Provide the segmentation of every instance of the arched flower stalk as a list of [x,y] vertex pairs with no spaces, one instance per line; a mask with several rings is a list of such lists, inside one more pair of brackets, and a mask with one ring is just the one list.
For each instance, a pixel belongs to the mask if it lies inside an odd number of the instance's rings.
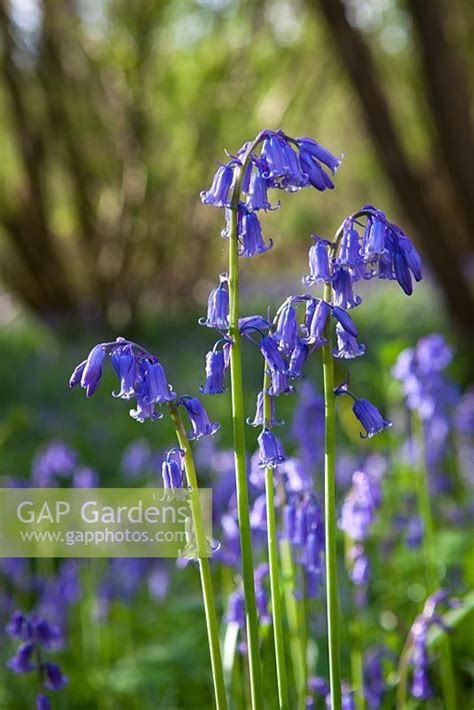
[[[99,384],[102,374],[104,361],[109,357],[120,382],[120,389],[114,396],[127,400],[136,398],[136,408],[130,411],[130,416],[143,423],[146,419],[157,420],[163,417],[161,407],[166,407],[174,426],[179,448],[170,450],[163,468],[164,487],[183,487],[185,473],[187,486],[198,492],[198,483],[190,440],[214,434],[219,429],[219,424],[211,422],[201,402],[196,397],[184,396],[178,399],[168,383],[164,369],[159,360],[139,345],[119,337],[116,341],[97,345],[92,350],[87,358],[75,368],[69,383],[73,387],[80,384],[86,391],[88,397],[92,396]],[[191,507],[203,598],[212,671],[216,708],[226,710],[227,704],[217,618],[209,559],[198,554],[207,548],[207,544],[198,496],[191,496]],[[185,410],[191,425],[191,431],[187,433],[182,419],[181,408]]]
[[265,244],[257,215],[257,211],[272,209],[267,194],[269,188],[282,189],[290,193],[311,185],[321,192],[334,186],[323,165],[334,174],[341,161],[313,139],[288,137],[283,131],[264,130],[252,141],[243,145],[237,155],[218,168],[210,189],[200,195],[204,203],[226,209],[226,227],[222,234],[229,240],[228,274],[229,298],[228,336],[231,342],[229,363],[230,369],[236,484],[248,642],[252,708],[263,708],[263,697],[251,538],[246,462],[245,423],[241,347],[241,329],[239,325],[239,256],[250,257],[263,253],[272,247],[272,240]]

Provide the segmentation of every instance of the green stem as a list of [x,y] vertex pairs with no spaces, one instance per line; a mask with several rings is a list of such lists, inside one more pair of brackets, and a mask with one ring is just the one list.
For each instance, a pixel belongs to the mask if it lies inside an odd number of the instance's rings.
[[[355,695],[355,702],[356,710],[365,710],[366,706],[365,700],[364,689],[362,634],[361,622],[353,601],[352,608],[352,618],[349,624],[350,654],[350,663],[351,669],[352,685]],[[346,568],[349,572],[350,562],[351,550],[354,544],[351,538],[347,534],[344,536]]]
[[396,701],[396,706],[397,710],[406,710],[407,704],[407,695],[408,677],[410,664],[411,648],[411,632],[407,638],[400,657],[398,673],[398,679]]
[[[199,557],[199,566],[206,621],[208,639],[211,661],[216,706],[218,710],[227,710],[227,703],[219,636],[219,629],[216,611],[209,560],[207,557]],[[180,447],[184,452],[184,463],[188,485],[197,493],[191,496],[191,508],[198,551],[204,551],[207,545],[198,493],[198,484],[192,450],[178,409],[174,403],[168,403],[169,413],[175,427],[177,439]]]
[[[273,627],[278,690],[279,708],[283,710],[289,707],[288,688],[285,655],[285,645],[283,627],[283,618],[278,563],[278,548],[276,526],[274,492],[274,483],[273,468],[267,467],[265,471],[267,534],[269,565],[271,601],[273,620]],[[270,384],[265,362],[265,369],[263,387],[263,409],[265,426],[271,427],[271,400],[268,390]]]
[[[417,488],[418,510],[423,523],[423,552],[425,560],[425,569],[428,591],[428,595],[434,592],[440,585],[440,571],[435,559],[436,543],[435,528],[431,506],[428,473],[424,451],[419,464],[419,470],[416,476]],[[445,710],[455,710],[456,704],[455,682],[449,638],[444,637],[439,644],[440,658],[439,662],[442,692]],[[422,422],[416,422],[416,428],[419,433],[419,440],[425,444],[424,432]]]
[[[325,410],[325,478],[324,482],[325,500],[325,542],[326,564],[327,608],[327,617],[331,706],[333,710],[341,710],[341,692],[339,626],[336,537],[336,520],[335,499],[336,495],[335,474],[335,410],[334,377],[331,330],[331,319],[329,315],[325,330],[326,344],[322,346],[324,390]],[[332,295],[332,288],[330,282],[326,282],[324,288],[324,300],[330,303]]]
[[252,151],[260,140],[260,136],[249,146],[241,161],[241,166],[235,170],[235,180],[232,196],[229,224],[229,334],[232,340],[230,359],[231,391],[237,506],[239,523],[243,582],[246,612],[246,623],[248,642],[248,653],[252,706],[256,710],[263,708],[263,694],[259,644],[258,621],[256,604],[253,559],[250,527],[245,434],[245,417],[241,349],[241,337],[238,324],[239,316],[239,275],[238,205],[240,198],[242,179]]
[[296,595],[296,566],[293,559],[290,540],[280,539],[280,557],[282,568],[283,587],[290,640],[290,649],[297,694],[299,710],[304,710],[306,703],[307,673],[306,649],[304,636]]

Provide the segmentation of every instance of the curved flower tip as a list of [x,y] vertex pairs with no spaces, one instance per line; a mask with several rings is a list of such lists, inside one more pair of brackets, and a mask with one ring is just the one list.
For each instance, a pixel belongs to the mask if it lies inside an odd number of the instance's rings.
[[218,329],[219,330],[225,330],[228,328],[229,302],[229,296],[227,279],[222,276],[218,287],[211,290],[208,298],[207,317],[199,319],[199,324]]
[[265,428],[261,433],[258,438],[260,457],[258,465],[263,468],[269,467],[274,468],[284,461],[286,457],[281,442],[269,429]]
[[357,399],[353,405],[353,410],[354,414],[366,431],[366,434],[360,433],[361,438],[370,438],[375,435],[392,426],[392,421],[384,419],[377,407],[365,399]]
[[225,390],[224,379],[226,366],[224,353],[222,349],[220,350],[214,349],[206,354],[206,380],[205,384],[200,386],[200,391],[204,394],[222,394]]
[[211,422],[204,407],[198,398],[187,396],[181,397],[177,402],[178,406],[184,406],[191,424],[192,430],[186,434],[189,441],[199,439],[204,436],[213,436],[219,429],[221,425],[217,422]]
[[333,354],[335,358],[352,359],[364,355],[366,348],[364,344],[359,344],[356,338],[349,333],[345,331],[341,324],[337,323],[336,327],[337,345],[333,350]]
[[224,165],[220,165],[214,176],[213,182],[209,190],[200,192],[201,200],[204,204],[219,207],[225,207],[229,206],[229,192],[233,181],[234,173],[231,164],[226,164]]

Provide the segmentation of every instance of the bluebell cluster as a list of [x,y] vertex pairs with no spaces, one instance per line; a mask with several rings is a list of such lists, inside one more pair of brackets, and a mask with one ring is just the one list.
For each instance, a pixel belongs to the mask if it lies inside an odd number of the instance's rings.
[[43,691],[56,691],[64,687],[68,682],[68,678],[62,674],[60,667],[55,663],[43,660],[42,651],[57,651],[63,643],[59,629],[41,617],[35,615],[27,616],[21,612],[17,611],[12,616],[6,628],[7,633],[11,638],[21,642],[15,654],[7,663],[8,668],[16,673],[29,673],[35,670],[38,674],[41,691],[36,698],[36,705],[39,710],[50,710],[51,706],[49,698]]

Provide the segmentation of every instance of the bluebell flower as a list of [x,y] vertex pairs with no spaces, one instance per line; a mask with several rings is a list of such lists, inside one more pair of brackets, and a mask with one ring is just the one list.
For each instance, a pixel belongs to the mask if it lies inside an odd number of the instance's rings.
[[43,674],[43,683],[45,688],[51,690],[59,690],[65,686],[68,682],[68,678],[62,674],[60,667],[56,663],[47,662],[42,664]]
[[398,236],[398,246],[404,256],[406,263],[414,278],[418,283],[422,278],[422,264],[421,259],[416,249],[411,241],[404,235],[402,235],[401,230],[397,227],[394,228]]
[[262,148],[262,160],[266,167],[265,177],[271,178],[273,185],[284,189],[288,191],[294,191],[306,186],[308,183],[308,177],[302,170],[296,154],[287,141],[283,134],[279,132],[271,134],[266,138]]
[[361,438],[370,438],[375,435],[392,426],[392,422],[384,418],[379,411],[376,406],[365,399],[355,399],[353,406],[353,410],[354,414],[366,431],[366,434],[360,434]]
[[241,226],[239,233],[239,239],[241,243],[240,255],[246,257],[251,257],[265,252],[272,248],[273,242],[270,238],[268,246],[266,245],[262,235],[261,225],[256,214],[252,212],[246,212],[242,215]]
[[271,396],[278,396],[282,394],[291,394],[295,392],[295,388],[290,384],[289,376],[288,373],[283,372],[275,370],[271,372],[271,385],[268,391]]
[[51,705],[48,696],[45,695],[41,693],[36,696],[36,710],[51,710]]
[[247,191],[248,195],[247,206],[252,211],[265,210],[269,210],[273,209],[271,204],[268,199],[267,193],[268,187],[268,180],[263,176],[259,164],[251,171],[249,186]]
[[333,355],[337,358],[350,359],[364,355],[366,349],[364,344],[359,344],[356,338],[345,330],[340,323],[337,323],[335,329],[337,340],[337,345],[333,350]]
[[184,467],[183,458],[184,452],[178,448],[173,448],[167,452],[165,461],[162,464],[162,475],[164,488],[171,489],[182,488],[184,479]]
[[343,232],[340,243],[339,253],[335,261],[336,265],[348,267],[355,271],[358,276],[359,273],[360,262],[362,261],[360,253],[360,235],[354,227],[352,221],[348,219],[346,219],[343,226]]
[[367,432],[364,434],[360,434],[361,438],[370,438],[375,435],[392,426],[392,422],[383,418],[376,406],[371,403],[366,399],[358,399],[353,393],[348,390],[348,382],[346,381],[339,386],[335,388],[334,392],[336,396],[348,395],[354,400],[353,409],[353,413]]
[[239,319],[239,331],[243,334],[247,332],[254,331],[260,331],[267,330],[271,327],[271,323],[267,319],[262,316],[258,315],[251,316],[246,316]]
[[[87,397],[92,396],[99,384],[103,370],[103,362],[106,355],[106,351],[103,345],[98,345],[93,348],[85,362],[80,381],[81,387],[85,388]],[[74,371],[71,379],[75,381],[76,371]]]
[[412,683],[410,689],[412,696],[420,700],[427,700],[433,693],[430,683],[428,672],[429,659],[428,646],[428,633],[431,627],[437,626],[444,631],[450,631],[437,611],[438,605],[442,603],[449,607],[460,606],[458,600],[449,600],[446,590],[439,590],[429,596],[425,603],[422,613],[417,616],[412,626],[410,634],[411,642],[411,648],[410,663],[413,670]]
[[270,407],[271,419],[269,422],[265,422],[264,417],[264,395],[263,391],[260,391],[257,396],[256,411],[253,420],[247,418],[247,424],[254,427],[259,426],[265,426],[266,423],[271,427],[277,426],[283,424],[283,420],[276,420],[276,410],[274,397],[270,394]]
[[359,542],[366,540],[369,534],[370,529],[376,520],[376,512],[380,504],[380,484],[377,478],[372,476],[364,471],[355,471],[352,477],[352,486],[342,505],[339,527],[353,540]]
[[329,250],[330,242],[314,235],[315,243],[309,250],[309,255],[308,253],[310,274],[302,279],[303,283],[307,285],[315,283],[322,283],[326,281],[332,281],[332,275],[329,263]]
[[215,348],[206,354],[206,380],[205,385],[200,386],[200,391],[205,394],[222,394],[225,390],[224,382],[225,372],[225,360],[223,351]]
[[338,322],[346,332],[356,338],[358,334],[357,328],[352,319],[347,312],[338,306],[334,306],[332,309],[332,315]]
[[163,414],[160,412],[156,411],[154,403],[150,403],[146,390],[145,389],[145,394],[136,394],[136,408],[130,410],[129,414],[132,418],[141,423],[143,423],[148,419],[156,421],[162,418]]
[[297,337],[298,327],[295,308],[290,303],[286,303],[281,309],[279,313],[275,334],[277,340],[280,348],[284,353],[288,354],[293,351],[297,343]]
[[35,486],[42,487],[55,487],[57,477],[66,478],[71,478],[78,463],[78,454],[69,446],[61,441],[53,440],[40,449],[39,453],[35,455],[32,463],[31,474],[32,481]]
[[335,174],[342,161],[326,148],[312,138],[304,137],[299,137],[295,139],[299,146],[300,150],[304,150],[308,152],[314,160],[322,163],[328,167],[333,174]]
[[311,345],[315,346],[316,348],[328,342],[324,332],[327,320],[331,310],[329,304],[322,300],[318,300],[308,327],[308,335],[304,342]]
[[215,174],[211,188],[207,191],[201,192],[201,199],[204,204],[211,205],[218,207],[228,207],[229,203],[229,191],[233,182],[234,172],[231,164],[224,165],[220,165]]
[[26,642],[20,645],[15,655],[8,661],[7,666],[8,668],[16,673],[25,673],[33,671],[36,666],[31,662],[35,648],[35,644],[30,642]]
[[309,354],[309,346],[298,337],[297,343],[291,353],[289,364],[288,373],[289,376],[296,379],[303,377],[303,368]]
[[198,398],[187,396],[183,396],[177,402],[178,406],[184,406],[188,415],[192,427],[192,431],[187,433],[187,436],[190,441],[206,436],[212,435],[216,433],[220,427],[219,423],[210,421],[208,416],[204,407]]
[[282,511],[282,533],[284,538],[292,542],[295,534],[296,516],[296,508],[293,502],[288,502],[290,503],[285,504]]
[[168,382],[163,368],[158,359],[136,344],[119,337],[113,342],[103,343],[94,347],[86,360],[75,369],[68,384],[73,387],[79,384],[86,389],[87,396],[91,396],[98,386],[102,374],[103,362],[106,356],[110,356],[114,368],[120,379],[120,391],[113,395],[127,400],[136,396],[137,404],[135,409],[130,410],[130,415],[137,420],[142,422],[149,418],[155,420],[161,418],[162,414],[155,412],[155,405],[159,405],[173,400],[176,396]]
[[288,369],[288,364],[278,347],[277,341],[273,335],[269,335],[263,337],[260,341],[259,347],[269,367],[272,372],[279,371],[277,372],[287,373]]
[[364,259],[369,260],[377,259],[386,252],[385,244],[387,228],[387,221],[384,213],[378,210],[374,210],[374,213],[368,217],[367,224],[364,234],[362,252]]
[[304,469],[311,473],[318,469],[322,462],[324,449],[324,398],[316,392],[310,383],[306,382],[302,386],[298,403],[295,409],[292,427],[292,434],[298,445],[298,455],[302,462]]
[[256,568],[254,573],[256,601],[260,624],[264,625],[271,623],[271,617],[269,611],[268,596],[264,586],[264,581],[268,576],[269,568],[267,563],[261,563]]
[[344,268],[338,268],[335,272],[333,281],[334,301],[335,305],[344,309],[350,309],[356,307],[361,303],[362,299],[354,294],[352,284],[352,278],[350,273]]
[[111,355],[111,361],[120,382],[120,389],[118,393],[113,392],[112,396],[127,400],[134,396],[134,392],[138,377],[136,360],[132,348],[129,344],[124,346],[116,348]]
[[265,428],[258,437],[258,441],[260,453],[259,466],[263,468],[269,467],[274,468],[285,460],[285,456],[283,447],[280,441],[269,429]]
[[387,685],[384,679],[382,660],[384,655],[390,655],[384,647],[371,647],[364,655],[364,669],[363,673],[364,679],[364,692],[369,710],[378,710],[382,706],[387,689]]
[[208,299],[207,318],[199,320],[199,324],[225,331],[228,327],[229,303],[229,295],[228,290],[227,275],[221,275],[219,286],[211,290]]
[[140,393],[143,397],[146,404],[162,404],[175,399],[176,394],[168,383],[165,372],[160,362],[155,358],[148,357],[141,361],[140,366],[144,379],[141,386]]
[[228,597],[227,610],[225,617],[226,622],[228,623],[232,622],[237,624],[242,630],[245,626],[245,602],[242,590],[238,589],[230,593]]
[[354,585],[359,586],[367,585],[369,583],[370,573],[370,563],[363,546],[364,545],[358,544],[351,547],[349,554],[350,564],[351,562],[350,578]]
[[[38,670],[41,689],[59,690],[69,681],[62,673],[58,665],[42,660],[41,649],[52,650],[57,649],[61,644],[61,637],[58,628],[37,615],[26,616],[20,612],[15,612],[6,627],[6,631],[10,637],[23,641],[14,656],[7,661],[7,667],[17,673],[28,673],[34,670]],[[37,707],[42,709],[48,707],[44,699],[44,694],[39,694],[37,698]]]
[[334,184],[327,174],[315,159],[314,160],[310,152],[304,148],[302,148],[299,153],[299,160],[303,172],[307,177],[308,182],[319,191],[323,191],[327,189],[334,189]]

